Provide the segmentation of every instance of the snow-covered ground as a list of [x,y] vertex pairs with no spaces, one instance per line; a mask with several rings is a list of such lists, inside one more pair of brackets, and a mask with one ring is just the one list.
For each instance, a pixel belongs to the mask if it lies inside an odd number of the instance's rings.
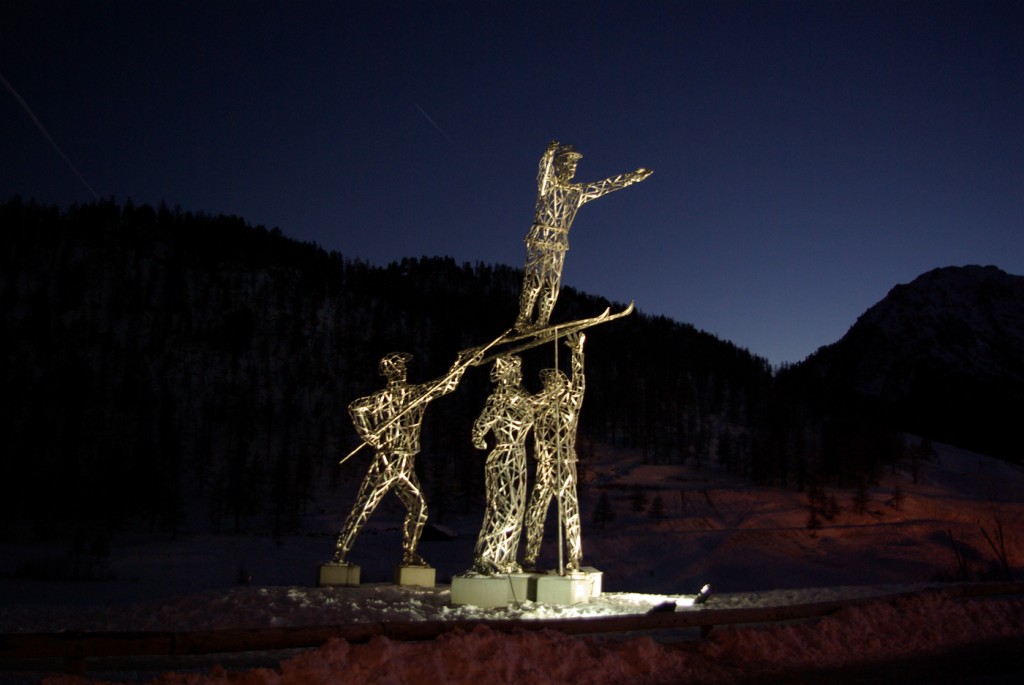
[[[841,511],[809,530],[806,494],[758,487],[715,471],[643,465],[634,454],[600,453],[586,465],[582,491],[586,562],[604,572],[604,594],[590,603],[565,608],[529,603],[491,610],[451,606],[447,583],[470,565],[479,515],[438,521],[438,528],[455,536],[424,540],[420,552],[438,568],[439,588],[398,588],[386,583],[399,556],[401,507],[383,505],[349,556],[364,567],[362,588],[314,588],[315,564],[327,558],[353,491],[308,520],[305,535],[276,539],[267,535],[190,535],[174,540],[116,537],[106,566],[114,580],[67,582],[13,578],[16,570],[60,559],[64,551],[41,545],[0,546],[0,632],[195,630],[349,624],[357,622],[511,618],[523,620],[641,614],[672,601],[677,612],[792,605],[843,598],[883,597],[816,620],[785,624],[719,627],[703,640],[696,629],[669,634],[571,637],[547,630],[507,634],[482,626],[414,644],[378,637],[363,645],[334,641],[321,648],[284,656],[277,666],[228,671],[219,668],[160,676],[157,682],[336,683],[590,682],[594,683],[743,682],[830,668],[831,680],[862,672],[867,683],[899,671],[862,671],[892,660],[930,659],[952,678],[955,649],[995,649],[1001,656],[1024,644],[1024,600],[1010,596],[967,600],[932,591],[892,600],[892,594],[939,586],[959,573],[977,579],[998,571],[995,543],[1001,529],[1007,558],[1018,578],[1024,558],[1024,471],[1004,463],[939,445],[939,462],[922,464],[917,483],[903,470],[889,475],[871,492],[862,513],[853,513],[853,491],[828,490]],[[602,527],[591,518],[603,492],[616,515]],[[691,607],[692,597],[705,582],[716,588],[710,602]],[[82,677],[54,676],[47,683],[84,683]],[[650,515],[657,498],[662,516]]]

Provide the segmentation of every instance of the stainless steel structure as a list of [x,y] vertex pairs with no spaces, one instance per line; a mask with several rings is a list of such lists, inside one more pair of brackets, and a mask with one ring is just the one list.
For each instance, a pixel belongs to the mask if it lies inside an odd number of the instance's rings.
[[[496,384],[472,430],[473,445],[487,450],[486,436],[491,433],[494,444],[485,461],[486,510],[474,553],[472,572],[479,574],[508,574],[522,571],[516,557],[524,525],[526,529],[524,564],[533,568],[539,556],[545,520],[552,497],[559,506],[559,573],[579,571],[582,559],[581,523],[577,493],[576,431],[585,388],[582,329],[630,314],[633,304],[620,312],[606,311],[594,317],[548,326],[558,296],[569,230],[582,204],[645,179],[653,172],[644,168],[592,183],[572,183],[581,154],[571,146],[552,141],[540,159],[535,220],[526,238],[527,256],[515,327],[484,346],[461,352],[448,373],[434,381],[413,386],[406,381],[408,354],[394,352],[381,359],[380,370],[387,380],[386,388],[349,404],[350,417],[363,442],[341,461],[347,460],[368,444],[376,453],[337,541],[333,562],[343,565],[359,532],[388,491],[394,490],[407,510],[403,531],[403,566],[428,566],[416,551],[427,516],[427,506],[414,469],[414,460],[420,449],[420,431],[426,406],[431,400],[454,391],[467,368],[495,359],[490,378]],[[554,368],[542,371],[543,390],[532,396],[522,386],[521,360],[514,353],[554,340]],[[527,506],[527,465],[526,436],[533,429],[537,477]],[[558,339],[563,337],[571,352],[571,378],[558,369]],[[568,561],[563,567],[563,532]]]
[[496,385],[482,412],[473,425],[472,444],[479,449],[487,449],[486,435],[491,432],[495,445],[486,458],[485,479],[487,503],[483,522],[474,553],[474,561],[471,571],[479,573],[515,573],[522,570],[516,560],[526,506],[527,459],[525,441],[534,421],[533,397],[522,387],[521,359],[516,356],[502,356],[495,359],[490,378]]
[[577,494],[577,474],[575,445],[577,425],[585,388],[583,347],[586,336],[582,333],[572,333],[564,342],[572,351],[571,365],[572,379],[557,369],[546,369],[540,373],[545,387],[534,396],[535,413],[534,430],[536,469],[535,481],[526,514],[525,523],[527,536],[524,563],[527,567],[535,566],[540,550],[545,519],[551,499],[556,497],[559,507],[560,530],[564,531],[568,559],[564,570],[579,571],[582,558],[581,524]]
[[538,173],[538,193],[533,224],[525,239],[527,250],[519,312],[515,326],[520,331],[547,325],[558,296],[565,254],[569,248],[568,234],[577,212],[584,203],[646,179],[652,172],[644,168],[592,183],[572,183],[581,154],[573,146],[551,141],[541,158]]
[[387,380],[386,388],[352,402],[348,408],[353,423],[362,440],[375,449],[374,458],[359,490],[356,500],[339,536],[333,558],[333,563],[343,563],[361,529],[388,491],[394,490],[407,510],[403,528],[403,565],[428,565],[415,551],[427,518],[427,506],[414,467],[414,460],[420,449],[421,426],[426,407],[431,400],[454,391],[468,366],[482,355],[480,349],[462,352],[447,374],[436,380],[416,385],[407,383],[407,365],[412,356],[405,353],[391,353],[382,358],[378,367]]

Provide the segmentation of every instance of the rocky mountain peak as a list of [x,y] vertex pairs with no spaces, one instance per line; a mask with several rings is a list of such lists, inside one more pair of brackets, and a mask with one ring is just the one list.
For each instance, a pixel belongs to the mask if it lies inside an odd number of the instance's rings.
[[904,424],[917,430],[934,430],[933,435],[948,435],[954,423],[957,435],[997,431],[1000,423],[1024,410],[1024,276],[1012,275],[994,266],[970,266],[937,268],[891,290],[882,300],[867,310],[838,342],[820,349],[799,367],[834,391],[878,399]]

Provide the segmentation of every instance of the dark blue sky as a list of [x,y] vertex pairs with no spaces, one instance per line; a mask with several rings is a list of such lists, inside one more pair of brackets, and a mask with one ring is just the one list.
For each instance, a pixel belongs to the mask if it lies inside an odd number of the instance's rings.
[[[381,265],[404,256],[451,255],[459,261],[522,264],[536,194],[536,163],[551,138],[574,144],[584,153],[576,179],[594,180],[642,166],[656,170],[650,180],[584,206],[573,227],[563,283],[702,328],[777,363],[795,362],[839,337],[894,285],[940,265],[991,264],[1024,275],[1024,2],[548,2],[53,2],[9,0],[0,9],[0,72],[10,87],[0,87],[0,199],[16,194],[62,205],[98,196],[237,216]],[[13,93],[20,96],[56,145],[52,145]]]

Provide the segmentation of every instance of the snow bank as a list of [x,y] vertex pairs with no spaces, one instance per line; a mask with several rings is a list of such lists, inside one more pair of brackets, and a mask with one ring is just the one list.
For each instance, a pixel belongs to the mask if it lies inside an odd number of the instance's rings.
[[[150,681],[155,685],[209,685],[227,683],[238,685],[317,685],[321,684],[400,685],[483,683],[490,685],[586,683],[596,685],[627,683],[739,683],[756,676],[871,663],[940,652],[951,647],[1007,638],[1024,639],[1024,600],[991,599],[964,602],[936,593],[848,608],[812,623],[714,630],[707,640],[656,641],[650,637],[570,637],[551,631],[504,634],[481,625],[468,632],[457,631],[427,642],[402,643],[379,637],[366,644],[350,644],[340,639],[281,662],[277,668],[259,668],[234,673],[217,666],[206,673],[166,673]],[[44,685],[83,685],[103,682],[76,676],[58,675],[44,679]]]

